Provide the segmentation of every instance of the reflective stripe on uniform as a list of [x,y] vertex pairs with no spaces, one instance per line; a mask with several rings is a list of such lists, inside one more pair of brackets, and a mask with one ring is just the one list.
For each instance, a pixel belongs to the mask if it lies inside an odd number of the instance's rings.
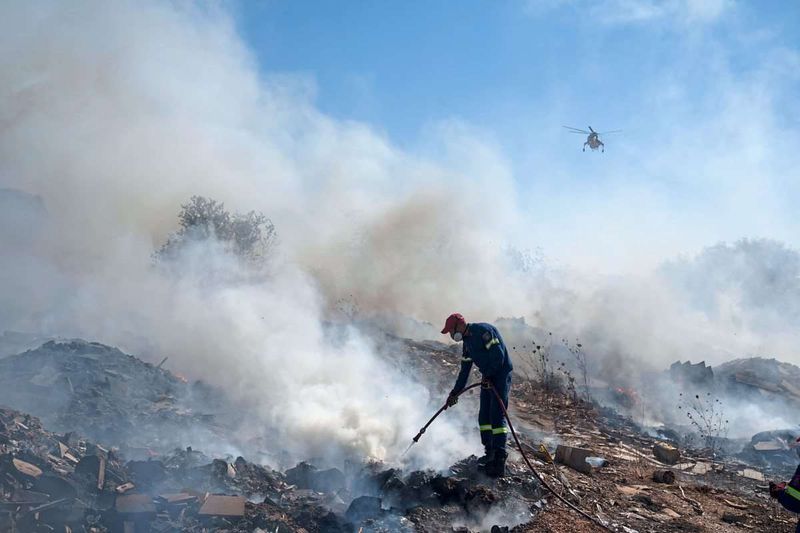
[[468,362],[472,362],[472,359],[470,358],[462,358],[461,361],[463,363]]
[[500,343],[499,339],[495,338],[493,338],[487,343],[486,343],[485,347],[487,350],[491,348],[492,346]]
[[798,500],[800,500],[800,491],[790,486],[786,486],[785,491],[785,493],[793,497]]
[[508,429],[505,427],[498,427],[492,429],[492,433],[496,435],[499,434],[504,434],[508,433]]
[[492,425],[490,424],[485,424],[483,425],[479,425],[479,428],[481,432],[486,431],[491,431],[492,429]]

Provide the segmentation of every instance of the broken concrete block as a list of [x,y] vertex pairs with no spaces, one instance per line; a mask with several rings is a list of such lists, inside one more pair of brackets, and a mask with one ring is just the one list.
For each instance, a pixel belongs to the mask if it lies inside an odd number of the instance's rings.
[[680,453],[679,449],[672,445],[664,442],[657,442],[653,448],[653,454],[658,460],[666,464],[672,465],[677,464],[680,460]]
[[675,480],[675,474],[670,470],[657,470],[653,472],[652,478],[654,482],[659,483],[672,484]]
[[243,517],[245,509],[245,498],[241,496],[231,496],[209,495],[205,500],[198,513],[199,515],[204,517],[217,516],[230,518]]
[[556,463],[564,464],[577,471],[583,473],[588,474],[592,474],[592,466],[586,462],[587,458],[592,456],[592,452],[589,450],[567,446],[559,445],[556,450],[555,459]]

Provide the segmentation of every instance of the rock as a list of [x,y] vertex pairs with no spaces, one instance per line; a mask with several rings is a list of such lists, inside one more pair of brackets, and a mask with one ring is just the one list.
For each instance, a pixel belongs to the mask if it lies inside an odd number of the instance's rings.
[[724,512],[722,516],[722,521],[726,523],[732,524],[736,524],[743,523],[746,517],[742,516],[729,512]]
[[352,501],[345,514],[346,518],[352,522],[357,523],[367,519],[374,519],[380,517],[383,512],[382,507],[382,502],[381,498],[369,496],[361,496]]
[[288,482],[302,489],[311,489],[320,492],[331,492],[347,487],[346,479],[343,473],[336,468],[320,471],[315,467],[305,462],[301,462],[295,467],[286,471],[286,478]]
[[663,508],[661,512],[667,516],[672,519],[676,519],[681,517],[681,515],[673,510],[669,508]]
[[648,510],[654,512],[659,512],[663,507],[659,504],[654,502],[650,496],[643,493],[639,493],[633,497],[633,501],[634,500],[640,503]]

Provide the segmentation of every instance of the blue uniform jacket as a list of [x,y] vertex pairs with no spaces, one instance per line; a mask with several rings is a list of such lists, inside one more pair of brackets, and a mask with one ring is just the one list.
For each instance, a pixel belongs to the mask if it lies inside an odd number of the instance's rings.
[[486,323],[473,323],[468,325],[467,331],[463,338],[462,364],[453,392],[457,392],[464,388],[470,373],[473,363],[477,366],[483,377],[493,380],[506,375],[513,370],[512,364],[505,345],[499,333],[495,327]]

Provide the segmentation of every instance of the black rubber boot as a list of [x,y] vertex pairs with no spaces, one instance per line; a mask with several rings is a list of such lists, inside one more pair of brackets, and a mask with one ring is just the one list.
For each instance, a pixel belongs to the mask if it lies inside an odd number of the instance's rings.
[[507,452],[504,450],[496,450],[495,452],[494,461],[487,466],[486,472],[489,477],[496,478],[500,478],[505,477],[506,471],[506,466]]
[[477,460],[478,465],[479,469],[486,469],[488,466],[493,464],[495,460],[495,450],[490,449],[486,449],[485,455]]

